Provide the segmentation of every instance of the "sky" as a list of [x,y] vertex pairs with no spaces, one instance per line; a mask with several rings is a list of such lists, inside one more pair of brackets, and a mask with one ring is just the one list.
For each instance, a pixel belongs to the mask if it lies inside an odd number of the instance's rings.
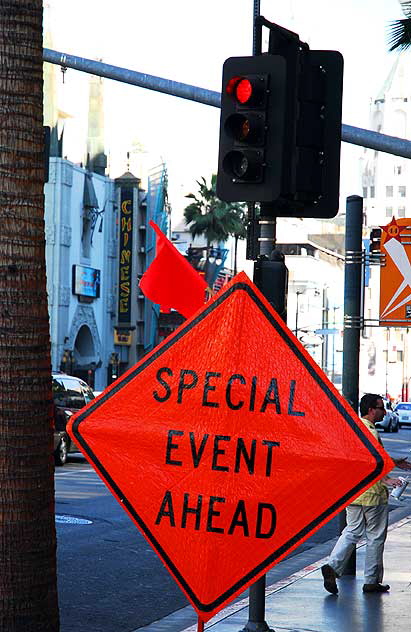
[[[47,0],[49,7],[44,28],[52,30],[53,50],[91,59],[100,59],[110,64],[216,91],[221,91],[222,66],[227,57],[252,54],[252,36],[253,0],[93,0]],[[127,151],[131,151],[130,168],[143,182],[147,168],[165,161],[169,177],[169,196],[173,212],[172,227],[181,219],[186,200],[185,195],[196,190],[196,180],[203,176],[209,179],[217,169],[219,126],[219,109],[137,87],[106,80],[105,85],[105,116],[106,152],[109,156],[110,177],[119,177],[127,168]],[[344,57],[343,123],[368,129],[370,99],[377,94],[396,57],[396,53],[388,53],[387,32],[390,21],[402,18],[399,0],[261,0],[261,14],[269,20],[297,33],[312,49],[339,50]],[[65,152],[70,160],[78,162],[85,151],[88,98],[88,74],[69,69],[63,78],[61,72],[57,72],[59,107],[73,116],[79,134],[66,140]],[[362,149],[343,143],[341,169],[341,196],[361,194],[358,164]]]

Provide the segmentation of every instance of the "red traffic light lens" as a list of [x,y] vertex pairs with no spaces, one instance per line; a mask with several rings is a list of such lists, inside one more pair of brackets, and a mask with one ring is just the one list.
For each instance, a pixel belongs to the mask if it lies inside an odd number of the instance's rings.
[[235,100],[238,106],[256,106],[260,107],[264,102],[264,94],[267,81],[264,76],[259,76],[250,75],[248,76],[236,76],[232,77],[227,81],[225,89],[226,93]]
[[253,87],[250,80],[246,78],[242,78],[238,82],[236,86],[235,93],[237,99],[241,104],[245,104],[251,99],[253,92]]
[[242,77],[234,77],[229,80],[227,84],[226,89],[227,94],[232,96],[241,104],[246,104],[251,98],[253,94],[253,86],[250,80],[246,78]]

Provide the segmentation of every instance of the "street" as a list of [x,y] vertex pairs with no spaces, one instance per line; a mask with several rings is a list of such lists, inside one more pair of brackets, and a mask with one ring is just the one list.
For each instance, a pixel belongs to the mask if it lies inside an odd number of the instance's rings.
[[[58,571],[61,632],[130,632],[187,605],[188,601],[151,548],[123,510],[83,457],[79,454],[70,456],[67,464],[61,468],[56,468],[55,478],[56,494],[56,522],[58,541]],[[411,428],[403,428],[397,434],[381,434],[384,446],[392,457],[411,456]],[[338,535],[338,516],[321,529],[290,555],[294,555]],[[411,505],[411,491],[409,486],[404,493],[401,501],[393,501],[392,509],[407,504]],[[395,470],[397,475],[401,474],[401,470]]]

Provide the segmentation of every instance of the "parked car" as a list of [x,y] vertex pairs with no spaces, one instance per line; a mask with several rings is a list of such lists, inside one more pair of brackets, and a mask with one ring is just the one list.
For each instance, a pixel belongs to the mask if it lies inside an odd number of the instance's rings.
[[395,407],[395,411],[399,417],[399,423],[400,427],[408,425],[411,425],[411,402],[399,402]]
[[380,428],[385,432],[398,432],[400,426],[399,423],[399,417],[395,410],[393,410],[391,402],[389,400],[383,399],[386,411],[384,418],[379,422],[375,423],[376,428]]
[[53,373],[52,378],[52,386],[54,410],[54,456],[56,465],[63,466],[66,462],[68,453],[78,451],[78,448],[68,435],[66,431],[66,424],[71,415],[81,409],[94,398],[93,390],[81,379],[61,373]]

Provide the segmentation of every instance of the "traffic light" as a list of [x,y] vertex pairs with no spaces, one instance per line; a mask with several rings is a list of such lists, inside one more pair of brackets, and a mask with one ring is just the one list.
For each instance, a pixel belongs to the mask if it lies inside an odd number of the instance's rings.
[[[222,199],[228,201],[271,201],[281,195],[281,182],[284,122],[286,102],[285,90],[286,74],[286,62],[281,56],[268,56],[240,57],[226,60],[223,70],[223,85],[221,105],[220,143],[219,164],[217,182],[217,195]],[[267,169],[267,165],[277,165],[277,169]]]
[[371,254],[379,254],[381,251],[381,241],[382,229],[380,228],[373,228],[370,232],[370,245],[369,249]]
[[253,280],[255,284],[264,294],[271,305],[285,322],[287,321],[287,306],[288,284],[288,270],[285,264],[284,255],[277,250],[274,250],[270,259],[266,256],[260,257],[255,261]]
[[333,217],[338,213],[343,60],[337,51],[312,51],[296,37],[289,40],[278,38],[268,54],[230,58],[224,63],[221,102],[220,139],[217,184],[217,194],[223,201],[266,202],[273,214],[280,216],[313,217],[326,218]]
[[[343,57],[338,51],[308,51],[301,52],[301,68],[298,81],[298,93],[297,97],[298,109],[295,150],[296,154],[295,174],[296,172],[295,189],[289,199],[288,209],[295,209],[291,216],[322,218],[331,218],[337,215],[339,204],[342,92],[343,70]],[[289,216],[287,212],[278,215]]]

